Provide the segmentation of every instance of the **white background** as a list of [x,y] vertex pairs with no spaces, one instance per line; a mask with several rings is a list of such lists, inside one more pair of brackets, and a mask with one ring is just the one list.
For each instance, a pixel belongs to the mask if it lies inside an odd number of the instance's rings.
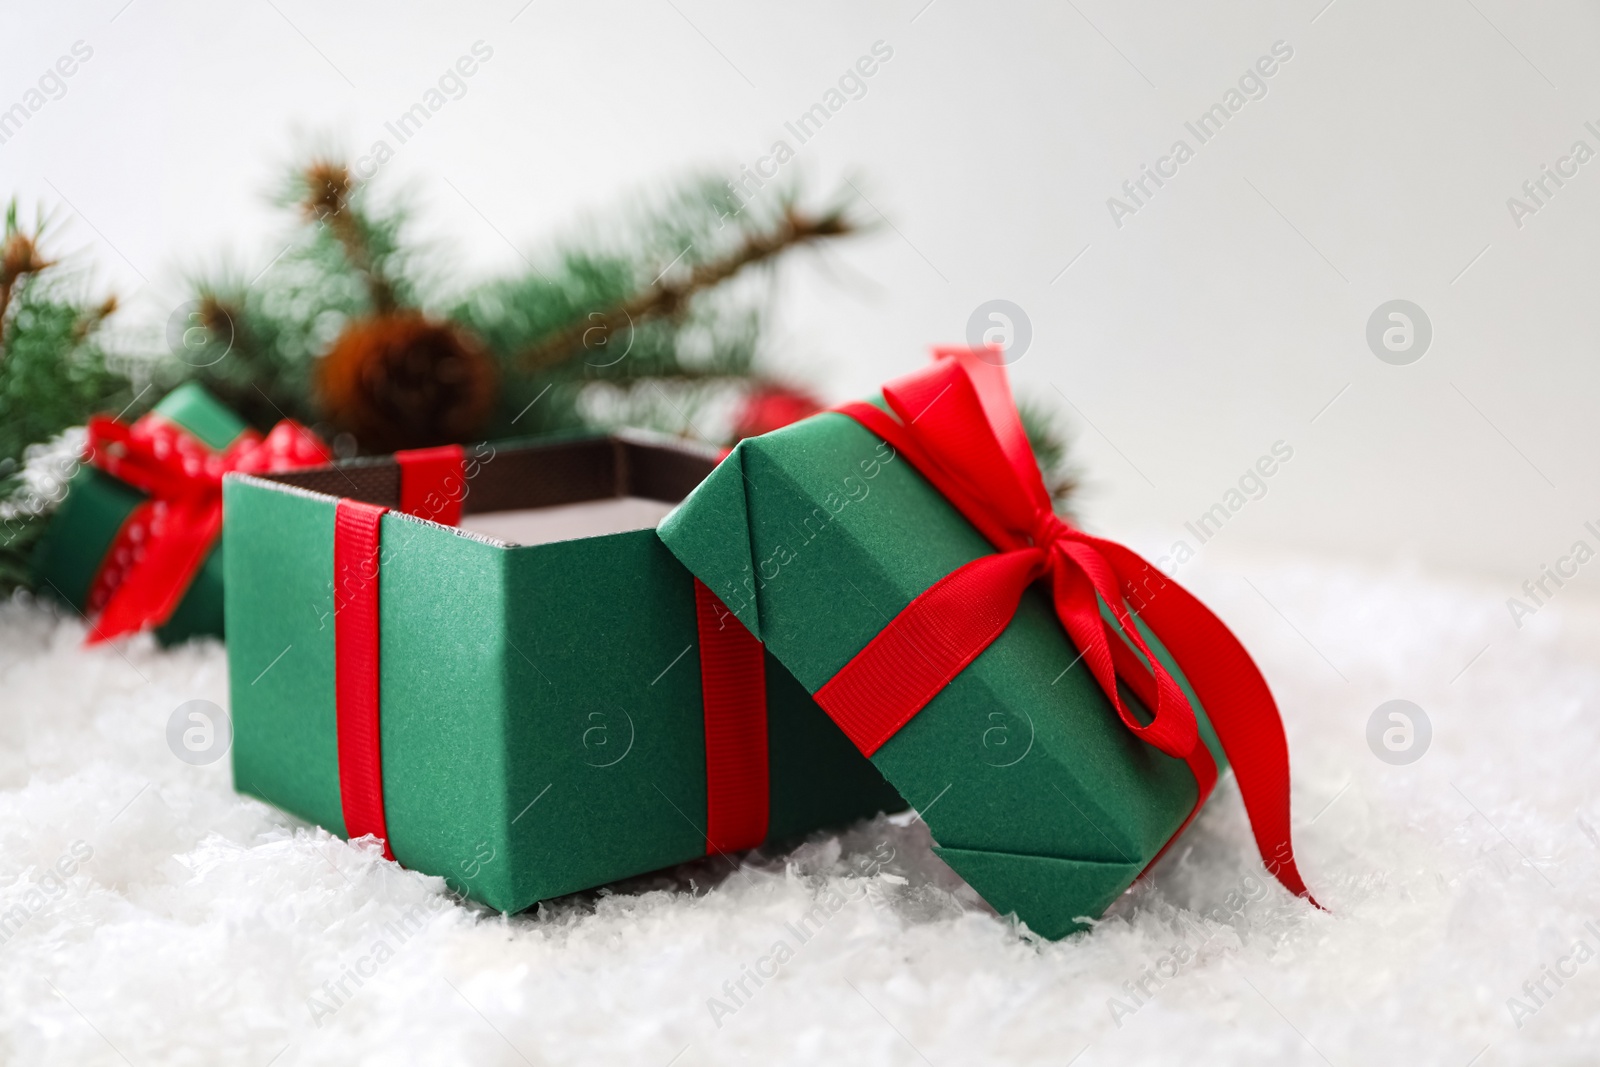
[[[1594,354],[1600,161],[1590,163],[1519,229],[1505,201],[1580,138],[1600,150],[1583,121],[1600,119],[1596,10],[1573,2],[1518,6],[1503,0],[1185,4],[907,2],[759,5],[676,0],[560,5],[543,0],[434,6],[251,0],[234,4],[109,0],[100,4],[6,4],[0,27],[0,109],[18,100],[79,39],[94,55],[0,150],[0,189],[60,212],[63,241],[96,262],[97,282],[130,300],[132,321],[158,327],[184,295],[182,277],[228,258],[250,276],[270,262],[283,219],[265,200],[286,164],[316,143],[362,151],[479,39],[494,56],[380,173],[381,184],[415,193],[428,229],[465,278],[523,269],[518,253],[691,170],[753,162],[862,55],[881,39],[895,54],[785,169],[822,194],[853,181],[891,225],[789,269],[767,355],[772,365],[838,399],[916,366],[930,342],[959,342],[977,305],[1001,297],[1026,309],[1034,340],[1012,369],[1020,392],[1054,404],[1070,422],[1088,484],[1079,506],[1092,527],[1159,547],[1175,539],[1278,439],[1295,449],[1263,499],[1246,504],[1205,552],[1303,549],[1486,576],[1486,594],[1506,598],[1600,519],[1593,416],[1600,375]],[[1277,40],[1294,50],[1267,86],[1137,214],[1115,227],[1105,201],[1159,156]],[[1409,367],[1380,363],[1364,340],[1368,315],[1393,297],[1421,304],[1434,325],[1431,349]]]

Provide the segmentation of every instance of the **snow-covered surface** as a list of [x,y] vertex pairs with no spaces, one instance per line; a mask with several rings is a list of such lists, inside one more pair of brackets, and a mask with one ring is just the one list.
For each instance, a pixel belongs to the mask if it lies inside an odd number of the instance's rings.
[[[782,855],[702,863],[509,918],[453,903],[440,884],[232,793],[227,760],[191,767],[166,747],[168,716],[191,698],[226,702],[226,656],[216,643],[162,652],[148,641],[84,651],[80,624],[24,602],[0,607],[0,923],[0,1063],[378,1064],[1008,1064],[1592,1064],[1600,1053],[1600,960],[1572,950],[1600,951],[1600,817],[1594,764],[1600,743],[1600,682],[1590,608],[1557,601],[1516,630],[1501,590],[1302,561],[1206,569],[1198,560],[1178,575],[1222,613],[1255,652],[1282,702],[1294,759],[1297,847],[1324,914],[1267,882],[1230,777],[1185,840],[1090,933],[1046,943],[991,913],[930,854],[923,824],[904,817],[864,824]],[[1416,763],[1393,767],[1367,748],[1367,719],[1382,701],[1412,699],[1430,716],[1432,744]]]

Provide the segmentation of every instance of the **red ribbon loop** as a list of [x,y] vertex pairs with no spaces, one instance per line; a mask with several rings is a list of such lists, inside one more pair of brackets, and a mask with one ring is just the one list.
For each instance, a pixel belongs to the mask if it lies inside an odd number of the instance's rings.
[[94,644],[165,623],[181,601],[220,533],[222,520],[221,478],[229,471],[260,473],[319,465],[332,459],[331,453],[314,433],[289,419],[278,423],[264,439],[252,429],[244,432],[220,453],[211,449],[181,426],[153,412],[128,425],[106,416],[89,420],[86,461],[147,495],[122,524],[91,585],[86,612],[94,621],[86,643]]
[[[1183,689],[1149,648],[1128,604],[1174,657],[1199,698],[1233,766],[1262,856],[1275,876],[1295,894],[1309,896],[1294,862],[1289,829],[1288,755],[1278,711],[1262,676],[1236,637],[1196,599],[1120,544],[1089,536],[1056,516],[1001,366],[988,351],[936,348],[934,363],[884,387],[889,412],[859,401],[838,408],[890,443],[1000,551],[959,568],[922,593],[816,693],[816,698],[866,755],[874,753],[1005,630],[1029,584],[1048,578],[1057,615],[1101,690],[1130,731],[1165,754],[1186,760],[1199,791],[1186,828],[1215,784],[1217,769]],[[1143,723],[1122,699],[1119,681],[1132,690],[1151,717]]]

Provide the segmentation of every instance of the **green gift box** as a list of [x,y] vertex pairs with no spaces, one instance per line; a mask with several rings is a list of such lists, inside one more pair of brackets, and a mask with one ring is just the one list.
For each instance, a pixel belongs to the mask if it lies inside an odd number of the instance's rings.
[[[91,588],[107,556],[131,514],[146,500],[146,494],[85,462],[73,477],[66,496],[41,538],[33,559],[34,586],[42,592],[54,595],[82,613],[88,611]],[[224,612],[222,551],[219,543],[205,559],[173,613],[154,631],[162,645],[170,645],[198,635],[223,635]],[[151,411],[184,430],[212,451],[222,453],[248,430],[244,422],[197,383],[190,382],[170,391]]]
[[[724,788],[707,781],[717,740],[707,734],[714,684],[703,684],[702,663],[711,645],[693,577],[661,543],[653,524],[714,468],[714,455],[663,439],[617,436],[476,446],[463,456],[457,485],[441,482],[443,494],[459,493],[459,528],[393,510],[408,495],[401,463],[386,458],[262,476],[228,475],[224,481],[226,598],[235,787],[345,837],[371,828],[369,815],[351,815],[351,792],[362,788],[350,712],[359,678],[371,677],[370,753],[387,846],[402,865],[445,877],[455,889],[503,911],[705,856],[713,820],[729,816]],[[798,682],[740,628],[765,676],[765,752],[752,771],[769,805],[761,839],[775,841],[905,805],[824,714]],[[367,521],[377,546],[368,593],[352,593],[344,548],[355,520]],[[349,653],[366,610],[373,624],[368,668]]]
[[[1071,552],[1100,569],[1091,548],[1126,562],[1133,554],[1072,529],[1054,516],[999,367],[984,353],[946,351],[929,369],[891,384],[884,397],[745,440],[658,528],[665,545],[729,607],[851,736],[855,719],[878,716],[902,686],[896,677],[859,687],[849,708],[828,691],[868,653],[893,652],[904,676],[933,679],[902,716],[858,746],[927,822],[939,856],[1001,913],[1014,913],[1045,937],[1063,937],[1104,912],[1175,838],[1227,761],[1215,724],[1243,755],[1236,759],[1247,805],[1277,788],[1269,773],[1282,763],[1281,838],[1287,849],[1287,754],[1266,686],[1223,625],[1158,572],[1147,570],[1144,590],[1089,587]],[[1132,597],[1130,621],[1171,680],[1167,707],[1189,702],[1181,759],[1134,734],[1152,723],[1151,703],[1118,686],[1131,720],[1123,720],[1063,626],[1062,590],[1099,626],[1114,617],[1109,601]],[[955,587],[956,571],[1022,560],[1014,615],[994,612],[981,641],[963,645],[948,635],[991,608],[947,598],[937,626],[899,626],[908,607]],[[1188,679],[1148,624],[1157,608],[1164,619],[1183,618],[1220,652],[1194,656],[1195,640],[1183,641]],[[1135,663],[1148,679],[1161,679],[1119,630],[1104,647],[1107,657]],[[1262,844],[1279,831],[1275,796],[1250,811]],[[1000,516],[982,533],[977,526],[998,482],[1019,487],[994,497]],[[1288,868],[1284,884],[1299,884],[1287,851],[1268,860]],[[969,506],[960,510],[925,470]],[[1226,673],[1203,665],[1227,658]],[[948,652],[948,664],[922,665]],[[1205,708],[1195,689],[1214,695]]]

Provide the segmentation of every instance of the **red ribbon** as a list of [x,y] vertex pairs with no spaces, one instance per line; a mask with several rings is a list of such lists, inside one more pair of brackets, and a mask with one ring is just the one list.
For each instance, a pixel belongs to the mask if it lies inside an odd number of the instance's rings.
[[354,839],[370,834],[382,840],[386,858],[394,858],[388,842],[383,791],[380,725],[380,650],[379,579],[382,518],[389,508],[341,498],[336,505],[334,552],[335,609],[335,695],[340,794],[347,838]]
[[466,493],[465,460],[464,448],[457,444],[395,452],[394,458],[400,469],[400,511],[449,526],[458,526]]
[[758,846],[767,838],[770,794],[764,647],[703,583],[694,581],[700,654],[707,779],[707,854],[740,851]]
[[[379,609],[382,519],[388,508],[341,498],[336,505],[334,538],[336,727],[341,805],[348,839],[373,835],[382,841],[386,858],[393,859],[386,826],[381,745],[381,619]],[[706,854],[754,848],[766,839],[769,819],[769,776],[764,647],[708,589],[695,579],[696,620],[700,649],[707,780]]]
[[266,437],[248,429],[222,451],[214,451],[179,425],[152,412],[130,426],[105,416],[89,420],[86,456],[89,463],[147,495],[122,524],[91,585],[86,614],[94,621],[86,643],[94,644],[165,623],[182,600],[220,533],[222,521],[221,477],[228,471],[262,473],[319,465],[332,459],[330,451],[312,432],[289,419],[278,423]]
[[[1131,617],[1129,601],[1175,659],[1199,698],[1235,772],[1261,855],[1280,882],[1297,895],[1309,896],[1294,860],[1290,836],[1288,753],[1279,714],[1264,678],[1236,637],[1199,601],[1127,548],[1087,534],[1057,517],[1013,402],[1003,367],[973,349],[937,349],[931,366],[890,383],[882,392],[891,413],[859,401],[839,408],[900,451],[999,551],[959,568],[924,591],[815,694],[818,702],[867,756],[876,751],[1000,635],[1009,623],[1025,590],[1036,580],[1048,580],[1057,615],[1096,681],[1129,731],[1169,756],[1186,760],[1199,791],[1186,828],[1215,785],[1217,770],[1184,692],[1152,653]],[[1143,724],[1130,711],[1117,689],[1121,679],[1154,716]],[[1112,631],[1101,613],[1107,608],[1119,626]]]
[[[341,802],[347,837],[354,839],[370,834],[383,842],[385,858],[394,859],[388,838],[382,774],[380,684],[381,621],[379,611],[379,582],[382,516],[390,509],[345,498],[336,504],[334,552],[335,594],[335,669],[336,721]],[[394,453],[400,471],[399,511],[450,526],[458,525],[466,490],[463,449],[459,444]]]

